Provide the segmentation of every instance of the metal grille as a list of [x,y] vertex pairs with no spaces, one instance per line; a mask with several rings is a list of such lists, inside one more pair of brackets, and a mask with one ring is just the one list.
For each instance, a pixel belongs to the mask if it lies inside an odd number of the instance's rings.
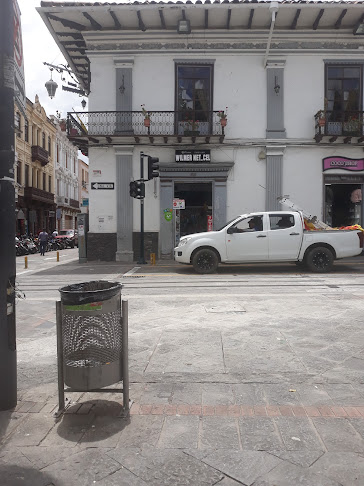
[[119,308],[117,311],[90,316],[63,312],[62,332],[63,340],[63,344],[64,362],[66,366],[77,367],[89,367],[100,366],[112,362],[117,361],[120,357],[122,346],[121,314]]

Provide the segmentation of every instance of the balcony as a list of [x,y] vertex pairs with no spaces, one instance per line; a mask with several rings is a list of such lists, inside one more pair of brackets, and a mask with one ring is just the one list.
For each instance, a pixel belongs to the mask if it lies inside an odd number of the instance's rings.
[[43,148],[42,147],[37,145],[33,145],[31,148],[32,156],[32,160],[33,162],[38,161],[40,162],[42,166],[44,166],[48,164],[49,160],[49,155],[47,151]]
[[331,143],[337,142],[349,143],[353,142],[362,143],[364,140],[364,132],[363,127],[364,111],[328,111],[324,112],[320,111],[315,116],[315,139],[317,143],[324,139]]
[[24,198],[27,199],[34,200],[54,205],[54,194],[37,188],[31,187],[25,187],[24,190]]
[[151,144],[155,143],[176,144],[211,143],[223,143],[225,132],[218,115],[219,111],[150,111],[147,120],[141,111],[125,111],[109,112],[86,112],[68,113],[67,126],[67,136],[82,150],[87,150],[88,147],[109,144]]
[[69,202],[70,207],[74,208],[79,209],[80,205],[79,201],[71,198],[70,197]]

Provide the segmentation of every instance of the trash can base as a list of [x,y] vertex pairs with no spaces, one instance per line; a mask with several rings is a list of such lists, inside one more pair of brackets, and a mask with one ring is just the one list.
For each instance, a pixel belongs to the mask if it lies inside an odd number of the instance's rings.
[[122,377],[120,360],[101,365],[86,366],[76,367],[65,365],[64,380],[65,383],[68,387],[76,389],[80,391],[89,391],[105,387],[113,384],[122,381],[123,377]]

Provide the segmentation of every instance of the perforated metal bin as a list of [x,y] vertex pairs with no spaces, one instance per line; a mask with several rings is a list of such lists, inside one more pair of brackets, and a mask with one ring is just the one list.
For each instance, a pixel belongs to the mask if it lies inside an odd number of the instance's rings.
[[71,388],[83,391],[95,390],[123,380],[122,359],[122,344],[121,303],[121,284],[115,282],[99,281],[93,281],[72,285],[59,289],[61,296],[62,320],[61,324],[64,379],[64,383]]

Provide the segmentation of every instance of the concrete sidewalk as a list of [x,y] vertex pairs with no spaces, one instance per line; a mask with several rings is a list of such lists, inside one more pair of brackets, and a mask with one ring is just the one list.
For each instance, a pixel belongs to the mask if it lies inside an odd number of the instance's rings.
[[195,276],[186,271],[152,272],[142,278],[119,277],[124,284],[123,296],[129,300],[130,398],[134,401],[128,418],[119,418],[123,396],[119,393],[68,393],[73,403],[62,418],[56,422],[52,414],[57,408],[57,373],[55,357],[55,301],[58,287],[71,281],[83,281],[93,278],[114,279],[127,273],[132,267],[113,266],[87,273],[76,274],[76,262],[70,262],[68,270],[75,265],[75,273],[67,271],[66,265],[43,268],[40,272],[21,276],[20,283],[28,293],[28,300],[18,304],[18,322],[22,324],[19,341],[19,403],[14,411],[0,412],[0,485],[5,486],[88,486],[94,484],[105,486],[172,486],[177,485],[202,486],[358,486],[364,484],[364,332],[362,325],[362,304],[364,296],[364,278],[360,275],[339,272],[325,276],[299,274],[292,268],[265,275],[250,270],[237,275]]

